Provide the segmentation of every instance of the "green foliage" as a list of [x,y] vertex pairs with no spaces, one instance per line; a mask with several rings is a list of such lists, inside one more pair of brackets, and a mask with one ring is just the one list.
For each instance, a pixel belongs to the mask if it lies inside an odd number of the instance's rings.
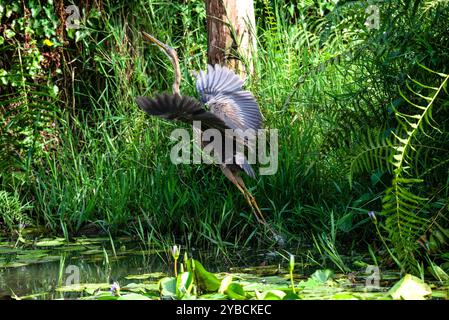
[[[351,183],[363,172],[371,173],[372,188],[382,194],[382,203],[378,202],[371,208],[382,212],[386,219],[381,225],[387,232],[393,251],[388,250],[403,270],[419,274],[419,265],[425,253],[445,252],[447,245],[446,236],[440,237],[442,241],[435,241],[434,232],[444,230],[449,226],[445,214],[447,210],[448,178],[447,143],[449,133],[447,123],[447,76],[448,66],[447,43],[448,26],[442,22],[448,15],[447,5],[431,1],[416,1],[413,6],[408,3],[391,3],[383,6],[381,11],[392,18],[383,20],[379,32],[374,32],[366,42],[360,57],[355,56],[354,62],[367,71],[363,75],[373,86],[374,92],[382,93],[373,110],[367,115],[377,115],[382,121],[370,123],[368,128],[361,130],[348,129],[349,135],[355,132],[359,134],[352,148],[349,172],[349,179]],[[371,116],[365,116],[364,112],[358,112],[362,123]],[[378,95],[367,91],[369,97]],[[383,113],[376,112],[379,107],[383,108]]]
[[[439,74],[443,79],[437,88],[414,81],[420,91],[409,88],[416,98],[423,100],[423,105],[411,101],[401,92],[402,97],[412,106],[411,112],[407,114],[398,111],[396,112],[403,136],[393,133],[394,137],[399,143],[395,146],[391,161],[394,167],[393,174],[392,186],[386,190],[383,200],[383,214],[387,215],[386,225],[391,240],[394,244],[397,252],[406,267],[411,263],[415,263],[414,255],[418,245],[417,240],[426,230],[429,225],[429,218],[438,213],[428,209],[428,199],[418,193],[415,186],[424,181],[415,176],[419,169],[416,164],[416,155],[422,149],[433,145],[416,145],[420,142],[419,135],[432,135],[432,130],[441,131],[432,117],[432,111],[437,108],[434,106],[444,93],[449,75]],[[426,161],[425,157],[417,161]]]
[[396,300],[425,300],[426,296],[429,296],[432,292],[432,291],[429,285],[420,279],[416,277],[409,274],[407,274],[399,281],[389,290],[389,294]]
[[37,1],[30,1],[25,4],[21,1],[16,0],[0,6],[0,55],[1,59],[0,67],[0,182],[8,189],[13,185],[22,185],[27,179],[25,172],[30,169],[34,162],[45,154],[49,153],[59,141],[57,135],[57,121],[59,113],[58,101],[59,89],[56,84],[56,79],[62,72],[60,68],[60,54],[57,48],[59,42],[56,35],[57,21],[52,2],[43,5]]
[[[340,254],[371,241],[376,234],[365,214],[372,210],[382,212],[378,225],[405,270],[409,269],[427,253],[439,260],[447,247],[447,235],[449,123],[446,80],[436,73],[449,74],[449,39],[447,2],[434,0],[376,2],[380,13],[380,29],[368,29],[365,25],[368,3],[363,1],[286,1],[263,0],[255,2],[258,52],[254,62],[255,71],[245,86],[254,93],[260,105],[266,127],[279,129],[279,169],[276,175],[262,177],[247,183],[273,227],[287,236],[289,244],[314,242],[324,259],[329,259],[343,271],[349,270]],[[75,234],[91,222],[114,234],[137,234],[142,241],[150,245],[170,242],[222,248],[264,243],[245,201],[215,167],[174,165],[168,159],[172,143],[168,137],[175,125],[145,116],[134,103],[134,97],[170,90],[173,77],[170,62],[153,46],[146,46],[139,32],[145,30],[175,48],[180,58],[183,94],[195,96],[194,79],[189,71],[203,69],[207,61],[206,15],[203,1],[165,1],[149,3],[140,0],[122,3],[100,1],[81,9],[80,29],[61,29],[59,1],[14,1],[0,7],[0,148],[0,184],[2,189],[14,192],[34,206],[30,216],[34,222],[57,234]],[[279,296],[275,291],[268,296]]]
[[15,195],[11,195],[7,192],[3,190],[0,190],[0,230],[2,225],[10,232],[17,230],[23,229],[25,224],[30,224],[31,220],[25,212],[26,210],[30,208],[29,205],[22,205],[19,199]]

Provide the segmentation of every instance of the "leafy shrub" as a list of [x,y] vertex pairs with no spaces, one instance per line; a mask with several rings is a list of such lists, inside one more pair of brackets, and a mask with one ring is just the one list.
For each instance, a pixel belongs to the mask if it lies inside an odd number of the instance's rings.
[[4,190],[0,190],[0,226],[3,224],[9,232],[15,230],[22,228],[26,225],[31,223],[30,219],[25,212],[25,210],[29,209],[29,205],[22,205],[20,201],[16,195],[11,195]]

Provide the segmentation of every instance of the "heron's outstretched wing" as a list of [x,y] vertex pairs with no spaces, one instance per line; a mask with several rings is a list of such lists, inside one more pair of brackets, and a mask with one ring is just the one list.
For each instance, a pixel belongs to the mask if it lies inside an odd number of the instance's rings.
[[258,105],[254,97],[251,92],[242,89],[244,81],[231,70],[216,64],[215,66],[208,65],[208,72],[200,71],[197,75],[196,86],[197,90],[200,95],[200,100],[209,106],[211,112],[226,122],[232,123],[234,127],[244,130],[248,129],[252,129],[256,130],[261,128],[262,123],[262,119]]
[[[223,135],[223,139],[235,139],[241,141],[236,137],[230,133],[225,129],[237,129],[233,123],[219,117],[215,114],[204,109],[202,104],[191,97],[185,96],[180,96],[176,94],[160,94],[153,98],[143,97],[137,97],[136,101],[140,108],[150,115],[157,116],[169,120],[178,120],[190,124],[194,121],[200,121],[202,130],[212,128],[219,130]],[[254,172],[245,159],[243,165],[239,165],[252,177],[254,177]],[[226,154],[224,154],[222,160],[226,158]]]
[[140,108],[144,110],[148,114],[160,117],[169,120],[177,120],[191,124],[194,121],[201,121],[202,128],[214,128],[223,131],[229,128],[233,128],[227,125],[225,121],[212,113],[204,109],[201,103],[190,97],[186,96],[180,96],[176,94],[160,94],[153,98],[145,97],[137,97],[136,101]]

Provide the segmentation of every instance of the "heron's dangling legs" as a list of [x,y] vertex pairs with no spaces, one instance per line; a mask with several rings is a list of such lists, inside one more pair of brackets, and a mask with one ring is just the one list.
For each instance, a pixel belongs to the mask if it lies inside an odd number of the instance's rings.
[[239,175],[235,175],[235,177],[238,183],[242,188],[245,192],[246,194],[245,196],[253,209],[254,210],[255,209],[261,220],[265,225],[266,223],[266,221],[254,197],[247,189],[245,185],[241,176]]
[[225,167],[221,167],[222,170],[224,174],[242,193],[245,197],[246,200],[252,209],[259,223],[266,225],[266,221],[257,204],[257,203],[254,198],[251,194],[246,188],[241,177],[234,174],[232,172],[229,168]]

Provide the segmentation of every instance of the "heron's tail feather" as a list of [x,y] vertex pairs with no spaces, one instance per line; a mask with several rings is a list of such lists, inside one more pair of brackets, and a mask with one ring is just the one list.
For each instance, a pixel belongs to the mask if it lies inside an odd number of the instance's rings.
[[247,175],[254,179],[255,179],[255,175],[254,171],[252,167],[248,162],[246,158],[243,158],[243,163],[238,165],[245,171],[245,172]]

